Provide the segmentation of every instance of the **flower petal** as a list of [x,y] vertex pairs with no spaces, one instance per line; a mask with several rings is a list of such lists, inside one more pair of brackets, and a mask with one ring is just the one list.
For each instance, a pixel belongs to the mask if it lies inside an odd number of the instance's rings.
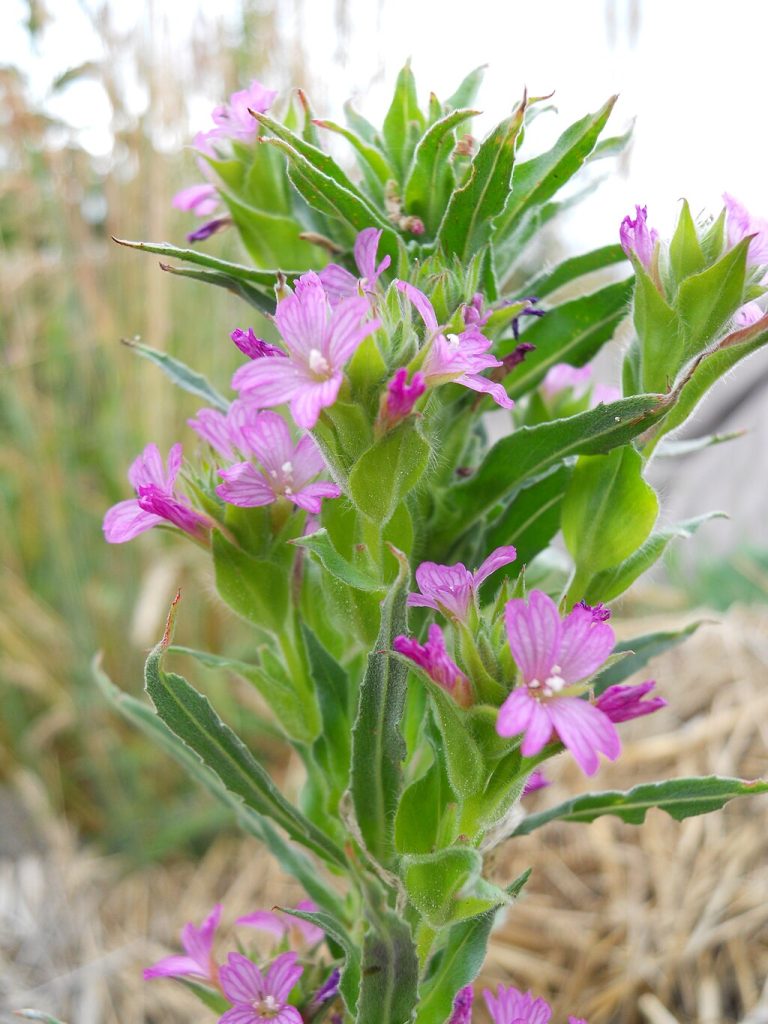
[[517,554],[516,550],[512,545],[504,546],[498,548],[487,557],[473,575],[475,588],[479,587],[485,580],[490,575],[502,567],[515,561]]
[[535,680],[543,682],[550,676],[560,645],[561,623],[556,605],[549,596],[535,589],[529,596],[528,603],[521,599],[511,599],[505,607],[505,621],[510,648],[514,659],[526,684]]
[[300,490],[289,496],[295,505],[315,515],[320,513],[322,506],[322,498],[333,499],[340,497],[342,492],[335,483],[324,481],[308,484]]
[[426,326],[429,333],[436,331],[438,327],[438,321],[433,307],[427,296],[417,288],[402,280],[396,280],[395,284],[398,289],[403,292],[415,307],[422,318]]
[[358,290],[358,279],[350,272],[338,264],[330,263],[317,274],[321,280],[330,304],[334,306],[343,299],[357,295]]
[[180,955],[173,955],[164,958],[143,971],[143,977],[147,980],[158,977],[172,977],[193,975],[206,978],[209,974],[201,969],[200,964],[192,957]]
[[375,319],[363,320],[370,309],[369,301],[361,296],[342,300],[333,311],[324,348],[324,352],[334,370],[340,370],[365,338],[380,326],[380,321]]
[[304,382],[296,364],[290,359],[278,356],[266,356],[241,366],[234,374],[232,380],[232,388],[243,393],[251,400],[261,406],[275,406],[288,402]]
[[606,660],[615,646],[615,635],[612,628],[605,622],[595,622],[591,612],[583,607],[577,605],[563,620],[561,629],[560,644],[556,659],[560,669],[559,675],[568,683],[574,683],[591,677]]
[[605,714],[587,701],[576,697],[561,697],[549,701],[548,708],[552,722],[562,742],[569,750],[586,775],[593,775],[599,766],[598,752],[602,752],[611,760],[615,760],[621,752],[621,742],[615,726]]
[[289,427],[281,415],[270,410],[258,414],[247,424],[242,427],[242,434],[249,448],[267,472],[273,472],[279,475],[284,464],[293,460],[294,446]]
[[113,506],[106,512],[103,522],[103,530],[106,540],[110,543],[122,543],[130,540],[164,521],[161,517],[143,510],[136,499],[128,499]]
[[229,954],[227,964],[221,966],[219,975],[223,991],[227,998],[236,1003],[252,1003],[258,999],[263,999],[267,992],[261,972],[255,964],[240,953],[234,952]]
[[297,954],[291,951],[282,954],[275,959],[268,969],[264,982],[266,993],[274,996],[278,1002],[285,1002],[296,983],[303,973],[303,967],[297,963]]
[[310,429],[314,427],[322,409],[332,405],[335,401],[342,382],[342,375],[340,371],[327,380],[303,383],[295,392],[290,404],[291,413],[297,425],[303,429]]
[[298,278],[295,287],[294,294],[287,296],[278,303],[274,319],[277,327],[290,353],[304,362],[308,361],[310,352],[314,349],[322,351],[329,309],[328,300],[320,277],[312,270]]
[[288,929],[288,924],[286,920],[273,912],[267,911],[257,911],[250,914],[239,917],[235,922],[236,925],[244,925],[268,932],[281,939],[286,933]]
[[218,1024],[262,1024],[263,1019],[260,1014],[257,1016],[256,1012],[251,1005],[245,1005],[241,1004],[233,1007],[224,1013],[219,1019]]
[[494,401],[499,406],[506,409],[510,409],[514,408],[515,403],[507,394],[502,384],[476,374],[466,373],[457,378],[455,382],[471,389],[477,392],[488,394]]
[[226,502],[241,507],[258,507],[270,504],[276,500],[276,495],[262,474],[249,462],[243,462],[219,471],[219,475],[226,481],[216,487],[216,494]]
[[313,438],[308,434],[301,437],[293,452],[292,458],[294,483],[297,488],[302,488],[305,483],[326,469],[325,461],[321,452]]

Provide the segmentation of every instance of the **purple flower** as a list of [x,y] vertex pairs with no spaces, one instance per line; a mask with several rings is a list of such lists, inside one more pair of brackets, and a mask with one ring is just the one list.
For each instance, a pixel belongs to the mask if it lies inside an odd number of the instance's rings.
[[277,95],[276,91],[270,90],[254,79],[247,89],[234,92],[230,97],[228,103],[215,107],[211,115],[216,127],[207,133],[207,138],[236,140],[248,143],[252,141],[260,130],[259,124],[250,112],[265,113],[269,108]]
[[469,303],[465,304],[462,308],[462,314],[466,328],[475,324],[478,328],[484,326],[490,316],[490,312],[484,312],[484,296],[480,293],[474,293]]
[[754,235],[749,245],[748,252],[748,263],[753,266],[768,264],[768,219],[751,215],[745,206],[728,193],[724,193],[723,198],[727,216],[726,224],[729,245],[733,247],[746,236]]
[[228,216],[221,216],[208,221],[192,232],[188,233],[187,238],[189,242],[203,241],[232,224],[232,219]]
[[655,681],[647,681],[641,684],[629,685],[614,685],[607,688],[596,700],[595,707],[615,723],[626,721],[652,713],[666,706],[668,702],[661,697],[655,696],[647,700],[642,700],[655,686]]
[[216,983],[217,977],[217,968],[212,955],[212,949],[216,930],[219,924],[222,910],[222,904],[217,904],[199,928],[191,923],[186,924],[181,933],[181,943],[186,955],[174,955],[162,959],[152,966],[144,970],[143,975],[145,979],[161,977],[180,977],[191,976]]
[[[270,911],[258,911],[239,917],[235,923],[239,925],[244,925],[269,932],[279,939],[287,938],[295,928],[299,936],[309,945],[315,945],[323,939],[325,933],[320,927],[308,921],[287,914],[279,915]],[[296,909],[308,912],[315,912],[320,909],[312,900],[304,900],[297,904]]]
[[577,603],[576,607],[583,608],[591,614],[593,622],[606,622],[611,618],[612,612],[601,602],[593,606],[588,605],[584,599]]
[[302,1024],[302,1017],[297,1009],[286,1003],[291,991],[303,973],[303,967],[296,964],[297,956],[296,952],[287,952],[277,957],[269,967],[264,975],[254,963],[240,953],[229,953],[228,962],[220,968],[221,984],[224,994],[234,1005],[219,1019],[219,1024]]
[[474,995],[472,987],[473,986],[469,985],[462,988],[457,994],[454,1000],[452,1014],[447,1024],[471,1024],[473,999]]
[[251,462],[240,462],[218,472],[225,482],[216,487],[216,493],[226,502],[241,507],[254,507],[268,505],[281,498],[287,499],[297,506],[313,514],[320,514],[322,498],[337,498],[342,493],[336,484],[322,481],[310,482],[327,467],[314,440],[307,434],[294,446],[288,426],[281,416],[273,412],[261,412],[239,428],[245,449],[253,454],[260,464],[260,470]]
[[230,404],[226,414],[216,409],[206,408],[198,410],[196,417],[188,420],[188,425],[224,459],[231,462],[239,460],[238,452],[246,454],[250,452],[249,444],[244,433],[243,428],[256,422],[260,414],[258,407],[254,403],[236,400]]
[[552,366],[546,375],[541,385],[541,390],[547,399],[553,400],[561,396],[566,390],[571,389],[573,399],[581,398],[588,390],[592,371],[589,365],[578,368],[566,363],[559,363]]
[[288,358],[267,355],[240,368],[233,377],[232,386],[261,405],[270,407],[289,402],[293,418],[300,427],[310,429],[315,425],[322,409],[335,403],[343,378],[343,367],[364,339],[379,327],[379,320],[364,319],[370,308],[367,299],[360,297],[343,299],[332,310],[318,274],[309,271],[296,282],[295,293],[287,296],[278,303],[274,319],[288,351]]
[[427,643],[423,645],[416,640],[402,635],[395,637],[393,647],[396,652],[410,659],[425,671],[434,682],[451,694],[458,704],[468,708],[473,702],[472,688],[468,678],[447,654],[444,637],[439,626],[433,624],[429,626]]
[[257,337],[251,327],[245,330],[237,328],[231,332],[231,339],[240,351],[251,359],[261,358],[267,356],[277,356],[285,358],[287,354],[282,350]]
[[598,751],[613,760],[619,755],[621,747],[615,726],[607,714],[578,695],[584,688],[581,684],[595,673],[608,657],[615,643],[614,632],[606,622],[595,621],[591,610],[577,605],[562,621],[553,600],[543,592],[535,590],[530,593],[528,603],[521,599],[510,600],[505,607],[505,621],[510,648],[522,679],[522,684],[513,690],[500,708],[496,726],[498,734],[508,737],[524,734],[520,751],[526,758],[538,754],[550,741],[554,731],[587,775],[593,775],[599,766]]
[[444,334],[440,332],[434,308],[425,294],[413,286],[401,280],[394,283],[408,298],[416,308],[427,327],[429,348],[420,370],[428,388],[449,382],[455,382],[478,392],[489,394],[497,404],[510,410],[514,405],[501,384],[480,375],[480,371],[503,365],[488,351],[493,343],[483,335],[474,323],[460,334]]
[[153,443],[146,446],[143,452],[132,464],[128,472],[128,478],[138,497],[120,502],[108,510],[104,517],[103,528],[106,540],[111,543],[123,543],[165,521],[169,522],[195,537],[203,539],[211,522],[193,509],[186,500],[175,493],[175,482],[182,462],[182,446],[178,443],[170,448],[165,471],[158,447]]
[[330,303],[335,306],[343,299],[358,296],[361,292],[375,293],[378,278],[390,266],[391,260],[387,254],[377,266],[376,261],[378,245],[383,231],[372,227],[363,230],[357,235],[354,245],[354,257],[360,275],[359,279],[340,265],[333,263],[327,265],[318,275],[323,284]]
[[172,205],[180,210],[191,212],[200,217],[207,216],[214,212],[219,206],[218,192],[214,184],[202,183],[182,189],[172,198]]
[[420,592],[408,594],[407,605],[433,608],[449,617],[465,623],[478,588],[486,578],[502,567],[514,561],[516,557],[516,549],[511,546],[504,546],[495,550],[473,574],[461,563],[448,566],[425,561],[416,569],[415,576]]
[[494,1024],[548,1024],[552,1013],[550,1005],[542,998],[534,998],[530,992],[524,993],[512,986],[499,985],[495,997],[490,989],[483,990],[483,995],[490,1015]]
[[758,303],[751,301],[741,306],[737,311],[734,317],[735,324],[739,327],[747,327],[756,322],[764,316],[764,312]]
[[409,370],[405,367],[401,367],[395,373],[393,378],[389,381],[383,403],[382,418],[388,428],[392,427],[410,414],[416,401],[422,396],[426,388],[424,377],[420,372],[414,373],[410,383],[408,383]]
[[336,998],[339,991],[340,973],[339,969],[334,968],[331,972],[327,979],[312,995],[306,1009],[310,1018],[326,1003]]
[[654,229],[649,230],[647,224],[647,207],[636,205],[636,216],[634,221],[627,215],[620,225],[620,243],[627,257],[633,253],[646,270],[650,270],[654,250],[658,237],[658,232]]
[[550,780],[548,780],[540,768],[536,768],[529,776],[525,784],[521,795],[524,797],[532,793],[550,785]]

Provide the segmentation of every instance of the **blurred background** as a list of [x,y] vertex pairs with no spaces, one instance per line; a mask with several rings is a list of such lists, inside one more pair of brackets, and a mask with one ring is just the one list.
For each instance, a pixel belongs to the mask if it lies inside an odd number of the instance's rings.
[[[383,115],[397,70],[410,56],[422,91],[446,95],[472,66],[489,64],[481,101],[485,126],[507,114],[526,86],[532,95],[552,93],[559,115],[538,118],[528,138],[534,150],[617,91],[614,135],[635,123],[634,144],[594,196],[559,222],[541,259],[548,262],[615,240],[622,217],[640,202],[663,235],[673,226],[682,195],[698,210],[718,210],[723,190],[768,217],[763,148],[764,47],[768,16],[761,0],[725,5],[719,0],[600,0],[476,1],[459,7],[428,0],[3,0],[0,6],[0,951],[0,1006],[44,1005],[78,1024],[186,1021],[194,1004],[165,990],[144,994],[138,968],[165,948],[179,926],[221,898],[271,905],[279,876],[227,834],[227,817],[108,709],[93,683],[91,660],[98,649],[117,684],[138,694],[145,651],[157,639],[171,595],[182,584],[186,595],[178,642],[216,650],[238,643],[240,626],[216,603],[205,560],[185,546],[149,533],[126,548],[103,543],[100,521],[107,507],[127,495],[126,467],[148,441],[193,443],[185,421],[199,406],[119,343],[135,335],[197,367],[224,390],[237,360],[226,335],[251,313],[231,296],[162,274],[155,258],[118,248],[109,236],[182,242],[191,218],[172,209],[171,196],[198,177],[188,143],[216,105],[255,76],[274,89],[302,85],[319,115],[338,118],[348,96],[374,122]],[[592,1001],[593,1021],[645,1019],[664,1024],[662,1011],[704,1021],[745,1019],[758,1003],[768,957],[765,866],[756,824],[728,811],[723,825],[655,822],[644,840],[614,822],[600,822],[587,839],[555,832],[529,913],[565,898],[573,902],[570,937],[545,932],[547,951],[517,933],[502,933],[491,977],[556,990],[575,976]],[[747,430],[747,437],[654,470],[669,521],[723,507],[733,518],[712,523],[624,606],[627,633],[647,632],[631,620],[661,611],[660,625],[715,619],[696,633],[688,655],[654,665],[666,695],[676,686],[679,701],[643,732],[623,768],[604,771],[606,786],[661,771],[715,770],[754,775],[765,770],[765,693],[768,557],[765,475],[768,361],[763,353],[741,365],[699,413],[694,434]],[[669,931],[679,906],[662,853],[682,835],[703,874],[676,884],[693,890],[688,932]],[[200,680],[227,718],[247,729],[252,697],[233,677]],[[726,869],[709,855],[735,824],[742,826],[739,867],[724,890],[712,886]],[[213,253],[239,258],[233,232],[204,243]],[[712,700],[724,702],[728,735],[707,726]],[[608,839],[621,844],[623,862],[606,868]],[[618,375],[618,345],[601,368],[606,381]],[[667,739],[688,722],[688,746]],[[260,735],[267,755],[279,760],[280,746]],[[57,923],[41,947],[41,916]],[[580,785],[564,765],[563,786]]]

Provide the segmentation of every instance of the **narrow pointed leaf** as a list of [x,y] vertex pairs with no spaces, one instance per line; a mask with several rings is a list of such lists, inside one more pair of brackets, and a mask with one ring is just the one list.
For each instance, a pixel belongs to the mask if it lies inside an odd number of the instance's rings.
[[406,612],[407,562],[400,561],[399,575],[382,605],[380,632],[373,651],[369,654],[367,669],[360,688],[358,707],[352,738],[351,794],[357,821],[368,851],[384,866],[394,861],[394,820],[402,786],[402,763],[406,752],[400,726],[405,704],[407,667],[390,655],[395,635],[406,633]]
[[411,158],[411,139],[414,127],[421,133],[424,128],[424,118],[419,108],[414,77],[408,61],[399,74],[392,102],[384,120],[382,134],[392,165],[398,173],[398,177],[402,182]]
[[643,824],[648,810],[655,808],[661,809],[678,821],[693,816],[718,810],[735,797],[768,793],[768,780],[747,781],[739,779],[709,776],[701,777],[674,779],[663,782],[640,785],[626,792],[616,791],[589,794],[575,798],[541,813],[527,816],[512,835],[525,835],[554,820],[588,823],[603,815],[613,815],[630,824]]
[[523,293],[541,298],[554,292],[558,289],[588,274],[625,261],[627,257],[619,243],[602,247],[564,261],[552,270],[541,274],[525,285]]
[[627,653],[625,657],[602,671],[593,679],[591,684],[594,695],[598,696],[610,686],[623,682],[644,667],[652,659],[679,645],[695,633],[704,621],[698,620],[681,629],[674,631],[662,631],[619,642],[614,649],[614,653]]
[[203,398],[208,404],[221,411],[226,412],[229,407],[229,402],[221,395],[215,389],[204,376],[193,370],[176,358],[133,339],[123,339],[123,343],[140,355],[156,365],[178,386],[184,390]]
[[276,907],[282,912],[290,916],[318,926],[341,947],[345,955],[345,961],[341,973],[339,988],[348,1012],[354,1017],[356,1011],[361,981],[361,954],[359,945],[349,934],[336,917],[326,912],[320,911],[309,912],[287,907]]
[[516,147],[523,123],[526,103],[522,103],[512,115],[500,123],[483,141],[472,161],[466,182],[453,193],[438,231],[438,240],[447,255],[455,255],[461,260],[467,260],[489,240],[492,229],[492,219],[500,214],[508,200]]
[[473,104],[482,84],[488,65],[480,65],[472,71],[464,78],[455,91],[444,103],[444,107],[449,110],[467,107]]
[[418,971],[418,959],[410,929],[403,916],[387,910],[377,929],[369,931],[364,939],[361,988],[355,1024],[408,1024],[412,1021],[417,997]]
[[275,305],[274,295],[266,294],[243,280],[215,271],[185,267],[179,267],[168,264],[159,263],[162,270],[175,276],[183,277],[214,286],[221,287],[247,302],[262,314],[270,315],[274,313]]
[[[279,268],[273,270],[250,267],[218,258],[200,250],[187,248],[181,248],[165,242],[160,243],[133,241],[114,238],[119,245],[175,259],[220,272],[228,276],[270,289],[275,285]],[[300,275],[301,271],[289,270],[281,270],[284,277],[291,283]]]
[[448,160],[455,142],[454,129],[478,112],[473,110],[459,109],[447,114],[431,126],[417,144],[404,188],[404,202],[407,213],[421,216],[430,231],[436,227],[448,197],[443,195],[444,187],[453,173]]
[[326,529],[322,528],[311,534],[296,539],[290,543],[309,551],[327,570],[335,578],[355,589],[375,593],[383,591],[386,586],[384,581],[359,568],[342,556],[335,548]]

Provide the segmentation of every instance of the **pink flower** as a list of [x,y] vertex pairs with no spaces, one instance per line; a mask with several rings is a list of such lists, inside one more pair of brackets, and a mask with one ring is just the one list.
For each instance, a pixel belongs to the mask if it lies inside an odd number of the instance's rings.
[[472,687],[468,678],[447,654],[444,637],[439,626],[431,624],[428,631],[428,642],[422,646],[417,640],[401,635],[394,638],[393,647],[396,652],[410,659],[425,671],[432,680],[452,695],[459,705],[466,707],[473,703]]
[[245,331],[237,328],[231,332],[231,339],[240,351],[251,359],[261,358],[267,356],[277,356],[285,358],[286,354],[280,349],[257,337],[251,327]]
[[541,769],[536,768],[529,776],[525,784],[521,795],[524,797],[532,793],[550,785],[550,780],[548,780]]
[[737,326],[741,328],[750,326],[763,317],[764,311],[757,302],[751,301],[741,306],[737,311],[734,317],[734,321]]
[[[308,946],[314,946],[324,938],[324,930],[312,923],[287,914],[279,915],[270,911],[257,911],[237,919],[235,924],[244,925],[269,932],[279,939],[284,939],[295,929]],[[316,912],[319,908],[312,900],[304,900],[297,904],[296,909],[309,912]]]
[[471,984],[461,989],[457,994],[454,1000],[451,1016],[447,1024],[471,1024],[472,1016],[472,1009],[474,993]]
[[232,386],[260,405],[270,407],[289,402],[293,418],[300,427],[310,429],[315,425],[322,409],[335,403],[343,378],[343,367],[365,338],[379,327],[379,320],[364,319],[370,308],[367,300],[362,297],[342,299],[332,310],[318,274],[309,271],[296,282],[295,293],[287,296],[278,303],[275,315],[275,321],[288,352],[288,358],[266,355],[240,368],[233,377]]
[[751,266],[768,264],[768,219],[751,215],[745,206],[728,193],[724,193],[723,198],[727,216],[726,223],[729,246],[733,247],[744,238],[751,235],[755,235],[750,242],[748,252],[748,261]]
[[550,1005],[542,998],[534,998],[530,992],[524,993],[512,986],[499,985],[495,997],[490,989],[483,990],[483,995],[490,1015],[494,1024],[548,1024],[552,1013]]
[[420,372],[413,373],[412,382],[408,383],[409,370],[405,367],[401,367],[395,373],[393,378],[389,381],[383,404],[381,418],[388,428],[392,427],[410,414],[416,401],[422,396],[426,388],[424,377]]
[[655,686],[655,681],[647,681],[641,684],[629,685],[614,685],[607,688],[596,700],[595,707],[609,718],[614,723],[626,721],[652,713],[666,706],[668,701],[656,695],[647,700],[642,700]]
[[363,292],[375,292],[378,279],[383,272],[390,266],[391,260],[387,254],[377,266],[376,259],[378,245],[383,231],[372,227],[363,230],[357,235],[354,245],[354,257],[360,275],[359,279],[340,265],[333,263],[327,265],[319,274],[330,303],[334,306],[343,299],[360,295]]
[[466,622],[470,608],[479,587],[485,579],[500,568],[514,561],[516,557],[516,549],[511,546],[504,546],[495,550],[473,574],[461,563],[448,566],[425,561],[416,569],[415,576],[420,592],[408,594],[407,605],[429,607],[461,622]]
[[238,428],[243,440],[242,450],[253,453],[261,468],[257,468],[252,462],[240,462],[218,472],[225,482],[216,487],[216,493],[226,502],[241,507],[254,507],[268,505],[281,498],[287,499],[297,506],[313,514],[320,514],[322,498],[337,498],[342,493],[336,484],[323,481],[310,482],[327,467],[314,440],[307,434],[294,445],[288,426],[281,416],[273,412],[261,412]]
[[627,215],[620,225],[620,243],[626,255],[630,256],[633,252],[646,271],[650,269],[652,259],[655,246],[658,239],[658,232],[654,229],[649,230],[647,224],[647,207],[636,205],[636,216],[634,221]]
[[513,690],[500,708],[496,727],[499,735],[509,737],[523,734],[521,752],[526,758],[537,754],[551,741],[553,731],[570,751],[585,774],[592,776],[599,766],[598,751],[613,760],[620,754],[620,741],[614,725],[607,713],[577,695],[584,687],[578,685],[593,675],[607,659],[615,643],[614,632],[606,622],[596,621],[591,610],[577,605],[562,621],[553,600],[543,592],[535,590],[530,593],[528,603],[520,599],[509,600],[505,608],[505,622],[511,651],[522,678],[522,684]]
[[510,410],[514,405],[501,384],[480,375],[480,371],[504,365],[489,352],[492,342],[482,334],[476,324],[471,324],[460,334],[444,334],[440,332],[434,308],[425,294],[413,286],[399,279],[394,283],[412,302],[427,327],[429,348],[420,370],[428,388],[449,382],[455,382],[476,391],[489,394],[497,404]]
[[593,386],[590,396],[590,408],[594,408],[600,404],[609,404],[620,399],[621,395],[620,389],[614,386],[600,383]]
[[552,400],[561,396],[567,389],[571,390],[573,399],[577,399],[585,395],[589,387],[592,370],[589,365],[578,368],[566,363],[559,363],[552,366],[546,375],[541,385],[541,390],[548,400]]
[[108,510],[103,520],[103,530],[107,541],[111,543],[123,543],[165,521],[169,522],[193,536],[201,539],[206,536],[210,521],[191,507],[185,499],[175,493],[175,482],[182,462],[182,445],[177,443],[169,451],[166,471],[157,445],[149,444],[131,466],[127,476],[137,494],[136,498],[120,502]]
[[250,447],[243,431],[244,426],[255,423],[260,415],[258,407],[253,403],[237,400],[229,406],[226,414],[216,409],[206,408],[198,410],[196,417],[188,420],[188,425],[221,456],[228,461],[233,462],[239,459],[238,453],[249,453]]
[[296,964],[297,953],[287,952],[277,957],[269,967],[265,976],[254,963],[240,953],[229,953],[228,962],[220,968],[221,985],[224,993],[234,1006],[219,1019],[219,1024],[302,1024],[302,1017],[298,1010],[286,1003],[291,991],[303,973],[303,967]]
[[484,306],[484,296],[480,293],[474,293],[469,303],[465,304],[462,308],[462,314],[466,328],[472,325],[479,327],[483,327],[490,317],[490,311],[485,311]]
[[186,955],[174,955],[162,959],[152,966],[144,970],[143,975],[145,979],[160,977],[181,977],[190,976],[215,983],[217,978],[217,968],[213,959],[212,950],[216,930],[219,924],[222,910],[222,904],[217,904],[199,928],[191,923],[186,924],[181,933],[181,943]]
[[219,207],[218,192],[214,184],[201,183],[187,187],[176,193],[172,200],[172,205],[180,210],[191,212],[200,217],[208,216]]
[[236,140],[250,143],[260,131],[260,126],[249,110],[264,114],[269,108],[277,95],[276,91],[270,90],[254,79],[247,89],[234,92],[230,97],[228,103],[215,107],[211,115],[216,127],[207,133],[207,138]]

